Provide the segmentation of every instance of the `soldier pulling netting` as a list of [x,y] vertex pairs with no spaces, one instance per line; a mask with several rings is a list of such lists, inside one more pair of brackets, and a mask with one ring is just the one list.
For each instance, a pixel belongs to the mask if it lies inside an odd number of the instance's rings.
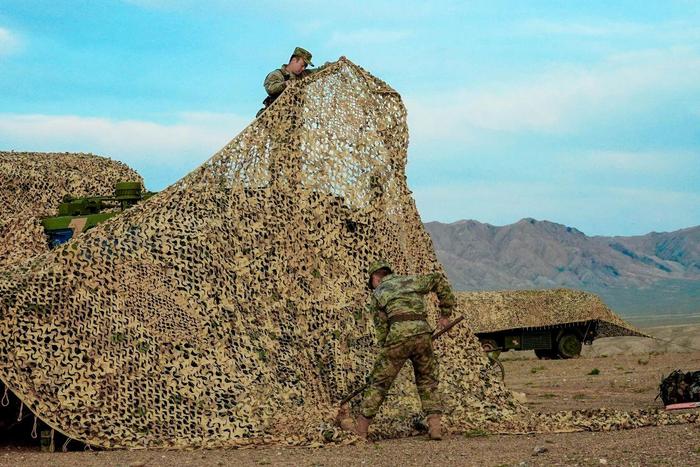
[[[314,445],[348,438],[333,423],[337,401],[362,383],[375,357],[372,320],[363,307],[366,299],[366,269],[372,259],[382,256],[401,274],[442,273],[407,186],[405,172],[408,137],[405,108],[395,90],[345,59],[307,78],[292,83],[267,110],[206,163],[164,191],[73,240],[0,276],[0,378],[37,416],[69,437],[104,447],[207,447],[278,443]],[[611,419],[578,414],[539,417],[518,404],[501,383],[486,375],[486,360],[474,335],[463,325],[436,343],[447,431],[478,429],[495,432],[574,429]],[[408,370],[405,366],[373,423],[373,437],[412,435],[420,408]],[[676,419],[645,415],[624,423],[665,423]],[[429,323],[435,323],[438,308],[432,301],[427,309]]]

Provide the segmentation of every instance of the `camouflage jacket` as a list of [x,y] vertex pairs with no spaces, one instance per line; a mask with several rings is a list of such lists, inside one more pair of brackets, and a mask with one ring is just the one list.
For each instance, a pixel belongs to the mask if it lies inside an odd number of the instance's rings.
[[[426,321],[426,312],[425,295],[434,291],[438,297],[441,316],[449,317],[455,302],[455,297],[444,275],[437,273],[423,275],[402,276],[393,274],[385,276],[379,286],[374,290],[367,306],[368,311],[372,313],[376,330],[378,343],[383,346],[395,345],[405,338],[426,333],[431,333],[432,330]],[[389,327],[389,321],[392,316],[407,315],[422,315],[422,319],[395,322]]]
[[329,63],[326,63],[318,68],[305,70],[299,75],[295,75],[286,70],[286,65],[282,65],[279,69],[274,70],[267,75],[264,81],[264,87],[269,97],[265,101],[266,105],[269,105],[283,92],[287,85],[287,81],[301,79],[309,75],[320,71],[326,67]]

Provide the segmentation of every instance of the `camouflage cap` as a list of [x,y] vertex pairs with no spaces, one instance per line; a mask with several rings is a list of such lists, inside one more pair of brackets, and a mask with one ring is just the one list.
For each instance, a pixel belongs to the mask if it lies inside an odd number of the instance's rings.
[[390,272],[394,272],[393,271],[390,264],[386,260],[380,259],[373,262],[368,269],[368,286],[372,289],[371,279],[373,274],[378,271],[382,269],[386,269]]
[[312,62],[311,63],[312,58],[312,54],[308,51],[305,49],[300,47],[296,47],[293,52],[292,57],[297,57],[301,58],[306,62],[308,66],[314,66]]

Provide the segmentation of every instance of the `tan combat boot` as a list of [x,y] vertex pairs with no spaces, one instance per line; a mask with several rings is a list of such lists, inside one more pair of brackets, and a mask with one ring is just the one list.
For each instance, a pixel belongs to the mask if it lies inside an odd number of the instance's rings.
[[371,421],[371,419],[365,417],[360,414],[357,419],[353,419],[350,413],[349,406],[344,404],[340,409],[335,419],[335,424],[345,431],[352,432],[362,439],[366,440],[368,435],[368,427]]
[[356,420],[355,433],[362,439],[366,440],[368,435],[368,428],[372,419],[364,417],[362,414],[359,414]]
[[430,439],[435,440],[442,440],[441,421],[441,414],[432,414],[427,417],[427,421],[428,425]]
[[342,429],[348,431],[355,432],[355,421],[351,416],[348,404],[341,406],[336,416],[335,421],[336,425]]

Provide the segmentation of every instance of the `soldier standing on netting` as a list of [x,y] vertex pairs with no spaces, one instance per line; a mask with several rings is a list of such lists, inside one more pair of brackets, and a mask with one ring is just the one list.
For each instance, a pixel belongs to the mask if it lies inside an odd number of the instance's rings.
[[425,295],[434,291],[438,297],[440,314],[438,324],[441,329],[448,325],[455,298],[445,277],[439,273],[404,276],[394,274],[388,262],[380,260],[372,264],[368,271],[368,285],[373,292],[368,307],[373,316],[379,345],[381,349],[370,376],[368,388],[364,391],[359,414],[354,424],[345,419],[341,424],[345,429],[352,427],[357,435],[366,439],[370,422],[378,411],[398,373],[409,358],[412,363],[417,387],[423,410],[426,415],[431,439],[441,440],[441,414],[443,410],[441,396],[438,390],[438,362],[433,352],[432,339],[432,330],[426,321]]
[[263,102],[264,107],[257,112],[256,117],[258,116],[274,102],[285,89],[289,80],[294,80],[299,79],[319,71],[326,67],[327,63],[316,69],[310,70],[306,68],[310,66],[313,67],[312,58],[312,54],[304,48],[296,47],[293,52],[288,63],[274,70],[267,75],[264,81],[264,87],[268,95]]

